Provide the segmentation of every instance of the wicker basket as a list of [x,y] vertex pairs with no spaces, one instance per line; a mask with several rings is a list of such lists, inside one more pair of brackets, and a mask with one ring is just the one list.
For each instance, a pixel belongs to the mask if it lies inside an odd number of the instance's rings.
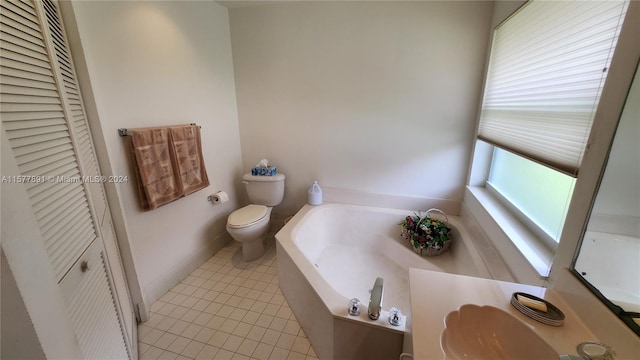
[[412,247],[416,253],[417,254],[421,256],[428,256],[426,257],[436,256],[441,254],[449,250],[450,246],[451,246],[452,240],[448,240],[443,243],[443,247],[439,248],[430,247],[422,248],[418,248]]
[[[426,246],[416,246],[415,238],[417,230],[408,226],[409,216],[402,224],[402,237],[409,240],[410,245],[417,254],[421,256],[437,256],[449,250],[452,242],[451,237],[451,230],[448,223],[449,223],[447,215],[439,209],[429,209],[424,214],[424,216],[416,214],[416,218],[412,218],[413,223],[421,223],[425,218],[429,218],[438,222],[439,227],[443,226],[448,230],[445,235],[447,239],[443,242],[441,246],[436,247],[435,244],[430,244]],[[429,212],[437,212],[443,215],[446,221],[439,220],[429,216]],[[424,243],[419,245],[425,245]]]

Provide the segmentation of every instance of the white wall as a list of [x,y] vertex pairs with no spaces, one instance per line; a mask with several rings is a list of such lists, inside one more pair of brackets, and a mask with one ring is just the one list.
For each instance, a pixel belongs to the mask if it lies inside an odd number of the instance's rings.
[[[84,91],[94,94],[85,98],[101,160],[102,171],[108,174],[129,176],[129,183],[115,185],[109,200],[122,249],[122,239],[127,238],[137,276],[147,306],[221,247],[230,239],[225,230],[226,216],[236,208],[241,158],[227,8],[210,1],[76,1],[72,4],[82,53],[75,58],[84,58]],[[211,184],[208,188],[152,211],[144,212],[140,207],[126,139],[118,136],[117,129],[181,124],[194,122],[202,126],[204,158]],[[230,192],[231,202],[215,206],[205,198],[219,189]],[[77,66],[82,79],[83,66]]]
[[306,189],[316,178],[321,185],[376,193],[462,200],[490,30],[493,2],[463,2],[425,1],[421,2],[297,2],[229,9],[244,171],[248,170],[262,158],[267,158],[287,175],[285,201],[276,211],[280,213],[294,213],[306,200]]
[[0,325],[0,343],[1,347],[0,356],[5,359],[46,359],[45,355],[32,323],[10,267],[9,266],[4,254],[0,249],[0,271],[2,291],[0,293],[1,304],[0,311],[2,321]]

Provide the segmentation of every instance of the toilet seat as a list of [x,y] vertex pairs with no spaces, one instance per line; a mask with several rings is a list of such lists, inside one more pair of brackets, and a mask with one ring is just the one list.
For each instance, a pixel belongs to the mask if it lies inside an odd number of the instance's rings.
[[231,228],[241,228],[250,226],[260,221],[266,216],[268,212],[268,208],[264,205],[260,205],[250,204],[231,213],[228,218],[227,225]]

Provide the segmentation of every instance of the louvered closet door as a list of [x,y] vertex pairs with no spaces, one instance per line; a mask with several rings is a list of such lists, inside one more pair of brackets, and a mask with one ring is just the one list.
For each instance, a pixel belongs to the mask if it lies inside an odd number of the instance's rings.
[[[81,165],[82,173],[95,179],[101,175],[98,165],[80,93],[78,82],[76,77],[57,2],[49,0],[43,0],[42,2],[47,21],[47,28],[53,51],[55,55],[54,61],[59,72],[62,97],[65,101],[65,106],[76,148],[76,154]],[[125,337],[129,339],[135,354],[137,347],[137,325],[124,273],[103,186],[100,182],[91,181],[83,183],[88,190],[90,201],[94,210],[96,224],[105,248],[106,263],[112,277],[114,290],[124,323]]]
[[73,267],[67,275],[61,285],[70,313],[70,319],[75,331],[79,346],[85,359],[125,359],[129,357],[123,340],[123,334],[121,330],[121,323],[116,315],[114,298],[106,270],[106,264],[103,247],[98,246],[91,246],[78,261],[78,265]]
[[56,4],[47,0],[40,2],[12,0],[1,0],[0,55],[0,115],[22,177],[6,180],[24,183],[51,263],[51,269],[62,290],[80,347],[85,358],[131,359],[132,330],[125,325],[122,314],[126,311],[131,312],[131,304],[122,304],[114,290],[111,270],[117,267],[121,271],[118,254],[107,256],[101,235],[103,226],[111,227],[111,222],[102,220],[108,213],[102,185],[83,181],[83,176],[99,174],[79,93]]

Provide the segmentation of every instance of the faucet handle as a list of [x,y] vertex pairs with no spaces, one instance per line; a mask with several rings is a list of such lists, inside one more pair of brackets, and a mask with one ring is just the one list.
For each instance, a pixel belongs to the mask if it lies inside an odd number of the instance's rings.
[[355,298],[352,298],[349,302],[348,311],[349,315],[353,316],[357,316],[360,315],[360,307],[361,303],[359,299]]
[[391,325],[396,326],[400,326],[402,322],[402,317],[403,315],[399,308],[393,307],[389,310],[389,316],[388,320]]

